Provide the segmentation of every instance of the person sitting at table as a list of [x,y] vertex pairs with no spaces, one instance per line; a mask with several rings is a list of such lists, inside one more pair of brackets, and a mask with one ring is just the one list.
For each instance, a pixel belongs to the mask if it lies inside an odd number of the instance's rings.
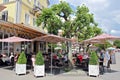
[[13,66],[14,66],[14,55],[11,51],[10,59],[11,61],[10,65]]
[[83,56],[79,54],[77,56],[76,63],[79,64],[82,62],[83,58]]
[[14,61],[15,65],[18,59],[20,54],[18,53],[16,53],[14,57]]
[[3,53],[2,56],[2,60],[4,63],[4,65],[8,65],[6,66],[10,65],[10,58],[5,54],[7,53]]
[[53,54],[53,58],[52,65],[55,66],[56,66],[56,61],[57,63],[58,58],[56,54]]
[[0,54],[0,65],[1,67],[4,63],[2,59],[3,56]]

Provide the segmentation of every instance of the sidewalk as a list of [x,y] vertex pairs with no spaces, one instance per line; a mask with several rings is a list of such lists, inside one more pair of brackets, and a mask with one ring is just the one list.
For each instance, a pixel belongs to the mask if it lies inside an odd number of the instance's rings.
[[0,73],[1,79],[0,80],[104,80],[100,78],[102,77],[91,77],[87,76],[85,72],[81,70],[73,70],[67,73],[63,73],[58,75],[50,75],[48,74],[44,77],[37,77],[39,78],[34,77],[33,72],[31,70],[27,71],[27,74],[25,75],[16,75],[14,71],[12,70],[1,68],[0,69]]
[[111,71],[107,72],[106,73],[102,75],[102,79],[107,80],[120,80],[120,53],[116,53],[115,55],[116,59],[116,64],[111,64]]
[[1,76],[0,80],[120,80],[120,53],[116,53],[116,64],[112,64],[111,67],[111,72],[106,72],[102,75],[101,75],[98,77],[92,77],[88,76],[86,72],[79,69],[75,70],[77,69],[74,69],[69,72],[64,73],[60,72],[62,73],[57,75],[52,75],[46,74],[46,76],[44,77],[37,77],[39,78],[34,77],[33,72],[31,70],[27,70],[27,74],[25,75],[16,75],[14,71],[9,69],[9,67],[6,67],[0,68],[0,76]]

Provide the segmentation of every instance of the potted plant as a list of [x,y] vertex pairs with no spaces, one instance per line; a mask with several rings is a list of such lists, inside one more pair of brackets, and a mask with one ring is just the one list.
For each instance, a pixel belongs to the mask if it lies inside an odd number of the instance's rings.
[[92,76],[90,75],[94,76],[98,76],[99,74],[99,66],[98,57],[96,53],[97,52],[91,52],[90,54],[89,67],[89,75]]
[[39,76],[44,76],[45,74],[45,68],[44,63],[44,59],[41,52],[39,51],[36,56],[34,70],[34,76],[38,77]]
[[15,68],[16,74],[26,74],[26,63],[27,61],[26,56],[24,52],[20,53],[20,54],[16,63],[16,68],[15,66],[16,70]]

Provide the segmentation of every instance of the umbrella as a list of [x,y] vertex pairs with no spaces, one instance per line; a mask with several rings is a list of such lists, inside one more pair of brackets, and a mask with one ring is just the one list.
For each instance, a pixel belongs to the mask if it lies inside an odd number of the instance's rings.
[[56,35],[50,34],[40,37],[34,38],[33,41],[43,41],[52,43],[56,43],[61,42],[70,41],[70,39],[62,37]]
[[89,39],[84,41],[85,43],[89,42],[89,43],[93,41],[93,42],[96,41],[96,43],[103,43],[107,40],[111,40],[112,41],[116,40],[120,40],[120,37],[114,36],[107,34],[104,33],[104,34],[99,35]]
[[59,47],[56,47],[55,50],[61,50],[63,48]]
[[9,38],[2,39],[2,42],[16,42],[29,41],[33,41],[31,40],[22,38],[14,36],[13,37],[9,37]]
[[0,11],[1,11],[7,7],[0,5]]
[[103,42],[98,40],[94,40],[89,39],[82,41],[85,43],[105,43]]
[[[43,41],[53,43],[63,42],[68,41],[72,41],[70,39],[62,37],[56,35],[50,34],[40,37],[34,38],[33,41]],[[52,53],[51,55],[51,74],[52,72]],[[52,48],[52,45],[51,46]],[[51,52],[52,52],[52,51],[51,50]]]
[[117,49],[113,47],[109,47],[109,48],[106,49],[108,50],[113,50]]
[[120,37],[114,36],[107,34],[102,34],[97,36],[91,39],[95,40],[111,40],[120,39]]
[[[14,36],[13,37],[9,37],[1,40],[1,42],[7,42],[11,43],[14,42],[20,42],[27,41],[31,41],[31,40],[18,37]],[[8,53],[9,53],[9,52],[8,51]]]

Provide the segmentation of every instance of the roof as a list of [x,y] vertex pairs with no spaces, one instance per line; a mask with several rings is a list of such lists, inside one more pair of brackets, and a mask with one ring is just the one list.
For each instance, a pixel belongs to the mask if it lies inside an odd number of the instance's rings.
[[26,25],[22,24],[17,24],[10,22],[8,22],[1,20],[0,21],[1,31],[2,29],[7,31],[10,32],[14,33],[16,35],[17,34],[23,36],[27,36],[31,39],[37,37],[43,36],[47,34],[48,33],[43,32],[39,30],[37,30]]
[[1,11],[6,8],[5,6],[1,5],[0,6],[0,11]]

